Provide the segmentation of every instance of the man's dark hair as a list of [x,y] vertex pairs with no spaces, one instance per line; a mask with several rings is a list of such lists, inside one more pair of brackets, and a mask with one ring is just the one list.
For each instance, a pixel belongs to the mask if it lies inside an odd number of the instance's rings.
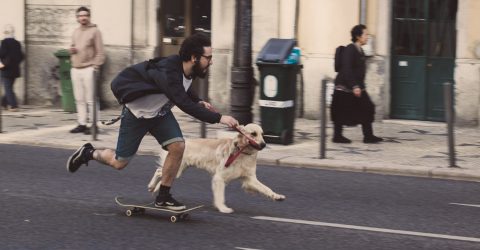
[[190,60],[192,55],[198,60],[200,60],[201,55],[203,55],[204,51],[204,47],[211,47],[211,42],[209,37],[200,33],[196,33],[186,38],[183,42],[179,51],[179,54],[183,62],[184,61],[188,61]]
[[86,7],[84,6],[79,7],[76,11],[76,15],[77,14],[82,11],[85,11],[89,13],[90,15],[90,10]]
[[361,24],[354,26],[351,31],[351,40],[352,42],[356,42],[357,41],[357,37],[362,35],[363,34],[363,30],[368,28],[365,25]]

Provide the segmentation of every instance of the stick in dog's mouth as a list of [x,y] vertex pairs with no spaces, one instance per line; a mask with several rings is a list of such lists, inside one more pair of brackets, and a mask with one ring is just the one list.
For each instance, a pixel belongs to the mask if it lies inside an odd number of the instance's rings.
[[242,127],[236,126],[235,125],[235,129],[239,132],[246,137],[249,142],[250,145],[256,149],[259,150],[264,149],[246,132]]

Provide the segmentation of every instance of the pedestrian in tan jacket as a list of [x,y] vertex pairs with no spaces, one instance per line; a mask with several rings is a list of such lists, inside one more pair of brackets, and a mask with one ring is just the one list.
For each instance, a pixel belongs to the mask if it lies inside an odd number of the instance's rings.
[[105,61],[105,57],[101,33],[95,24],[90,23],[90,10],[85,7],[79,7],[76,12],[77,22],[81,24],[74,32],[72,36],[72,42],[70,50],[72,67],[71,72],[71,76],[77,112],[78,126],[70,131],[72,133],[82,133],[89,134],[90,130],[86,125],[93,122],[93,112],[97,112],[97,118],[99,108],[98,103],[95,109],[93,107],[94,99],[95,77],[95,73]]

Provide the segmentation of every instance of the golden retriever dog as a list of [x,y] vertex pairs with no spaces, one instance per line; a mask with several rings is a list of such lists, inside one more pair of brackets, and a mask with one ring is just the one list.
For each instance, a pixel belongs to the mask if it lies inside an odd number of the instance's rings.
[[[189,139],[185,141],[185,149],[182,162],[176,178],[180,177],[185,169],[192,166],[205,170],[211,174],[212,179],[213,204],[221,213],[232,213],[234,210],[226,206],[225,201],[225,188],[228,183],[233,180],[238,179],[242,180],[242,187],[245,191],[259,193],[275,201],[283,201],[286,197],[273,191],[257,179],[256,174],[257,153],[266,146],[263,136],[263,130],[259,125],[253,124],[249,124],[245,126],[240,126],[236,129],[242,131],[234,138],[210,139]],[[160,156],[157,169],[148,185],[149,192],[158,192],[162,174],[162,168],[165,158],[169,152],[162,150]]]

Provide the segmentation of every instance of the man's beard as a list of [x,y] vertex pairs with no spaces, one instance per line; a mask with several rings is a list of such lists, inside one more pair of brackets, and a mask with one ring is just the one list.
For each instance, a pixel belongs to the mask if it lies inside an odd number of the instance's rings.
[[197,77],[204,78],[208,75],[208,70],[209,66],[208,66],[205,68],[201,68],[201,67],[199,63],[195,63],[193,67],[193,77]]

